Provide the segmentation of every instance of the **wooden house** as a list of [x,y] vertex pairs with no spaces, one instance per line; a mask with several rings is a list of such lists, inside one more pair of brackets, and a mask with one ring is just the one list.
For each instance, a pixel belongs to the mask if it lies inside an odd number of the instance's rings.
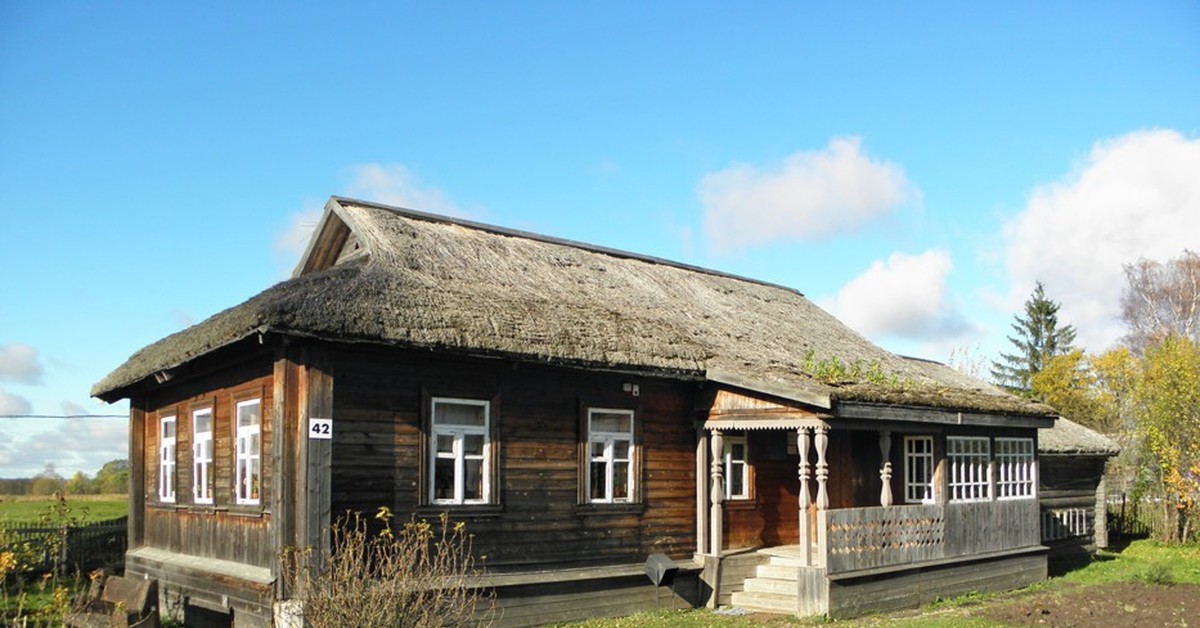
[[[1045,578],[1047,562],[1039,531],[1037,430],[1053,426],[1054,411],[928,363],[898,357],[870,343],[792,289],[636,254],[337,197],[330,202],[293,277],[211,318],[142,349],[95,386],[92,394],[109,401],[130,399],[132,487],[126,574],[159,579],[165,608],[182,607],[194,624],[205,618],[243,625],[270,625],[275,604],[288,596],[277,557],[288,547],[328,548],[328,527],[340,513],[390,507],[395,513],[465,520],[490,573],[480,585],[496,591],[498,624],[525,625],[671,605],[728,604],[793,613],[842,615],[913,604],[966,591],[1012,588]],[[643,567],[666,556],[677,570],[669,587],[654,588]]]
[[1059,418],[1053,428],[1039,429],[1040,483],[1040,500],[1042,508],[1042,543],[1050,548],[1049,558],[1057,565],[1070,566],[1088,559],[1098,549],[1108,547],[1105,469],[1107,461],[1121,452],[1117,443],[1105,436],[1065,418]]

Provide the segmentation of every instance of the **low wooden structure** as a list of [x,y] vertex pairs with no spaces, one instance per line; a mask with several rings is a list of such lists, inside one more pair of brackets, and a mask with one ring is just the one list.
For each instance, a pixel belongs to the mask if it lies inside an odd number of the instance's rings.
[[[756,608],[837,615],[920,602],[920,595],[1017,586],[1045,577],[1046,560],[1039,541],[1037,430],[1052,426],[1055,412],[935,365],[890,354],[850,330],[792,289],[644,256],[342,198],[332,198],[294,277],[189,329],[145,347],[93,388],[104,400],[130,399],[132,483],[128,572],[159,579],[165,595],[194,612],[244,625],[271,624],[274,605],[295,595],[282,580],[278,556],[288,547],[329,548],[328,526],[342,513],[388,507],[396,514],[465,521],[490,574],[479,584],[497,592],[497,624],[522,625],[621,614],[658,606],[734,603]],[[667,555],[678,569],[671,586],[654,588],[641,569],[651,555]]]
[[1107,461],[1120,452],[1120,447],[1110,438],[1065,418],[1060,418],[1053,427],[1040,430],[1041,488],[1040,492],[1042,543],[1050,548],[1050,560],[1065,567],[1086,560],[1098,549],[1108,547],[1108,541],[1105,469]]
[[85,598],[79,606],[79,610],[70,613],[65,620],[65,625],[71,628],[155,628],[159,627],[158,589],[156,580],[145,579],[128,579],[98,571],[93,575]]

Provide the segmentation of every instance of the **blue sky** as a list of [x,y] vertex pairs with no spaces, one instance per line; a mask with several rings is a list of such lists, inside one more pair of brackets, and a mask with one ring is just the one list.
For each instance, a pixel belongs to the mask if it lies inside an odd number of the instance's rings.
[[[1010,319],[1039,278],[1089,350],[1102,351],[1116,340],[1122,264],[1141,257],[1164,260],[1200,246],[1200,9],[1196,2],[799,3],[252,3],[55,3],[9,0],[0,11],[0,415],[124,414],[87,396],[90,386],[140,347],[243,300],[287,276],[325,198],[339,193],[659,256],[793,286],[889,350],[945,360],[955,349],[988,359],[1004,348]],[[52,461],[65,476],[125,455],[125,421],[98,419],[0,419],[0,477],[33,474]]]

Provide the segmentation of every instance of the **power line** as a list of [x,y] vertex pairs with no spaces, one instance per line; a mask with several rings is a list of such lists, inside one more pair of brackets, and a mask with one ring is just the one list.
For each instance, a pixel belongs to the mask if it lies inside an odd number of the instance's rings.
[[0,419],[70,419],[93,418],[128,418],[128,414],[81,414],[59,415],[28,415],[11,414],[7,415],[0,415]]

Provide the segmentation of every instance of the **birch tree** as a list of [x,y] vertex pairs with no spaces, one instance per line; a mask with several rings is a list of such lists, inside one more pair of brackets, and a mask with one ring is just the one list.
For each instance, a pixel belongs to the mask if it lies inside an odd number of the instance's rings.
[[1128,328],[1124,342],[1136,354],[1141,355],[1151,346],[1172,334],[1200,343],[1200,254],[1186,249],[1179,257],[1164,263],[1143,259],[1124,266],[1127,284],[1122,300],[1122,317]]

